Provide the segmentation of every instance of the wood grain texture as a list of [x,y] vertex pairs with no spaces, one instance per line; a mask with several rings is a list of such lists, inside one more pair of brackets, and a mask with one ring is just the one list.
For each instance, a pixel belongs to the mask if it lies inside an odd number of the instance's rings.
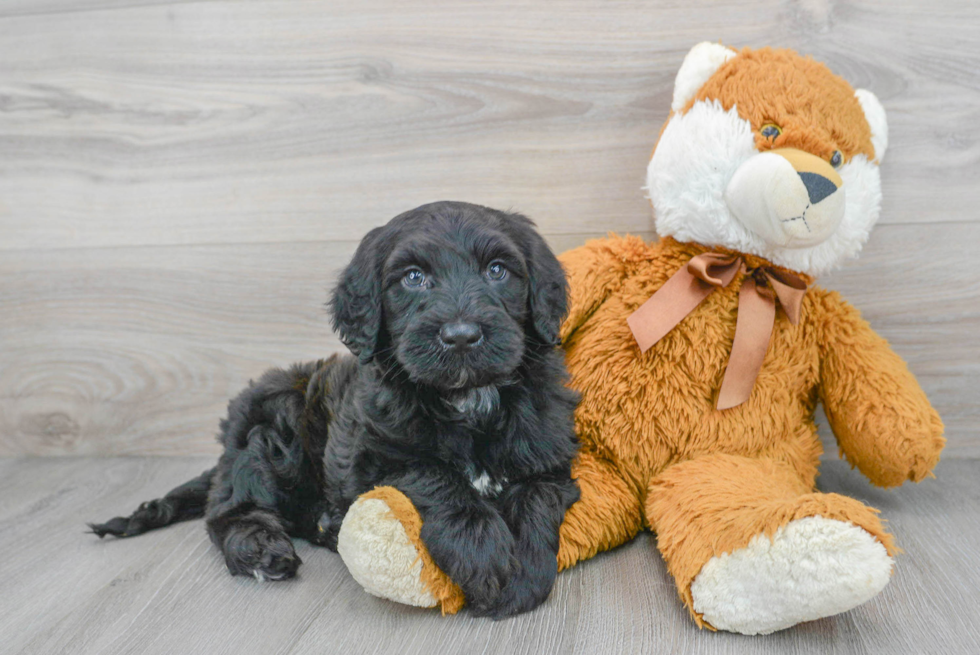
[[820,484],[822,490],[848,494],[880,508],[903,550],[889,586],[874,600],[846,614],[806,624],[762,638],[698,631],[681,605],[651,536],[644,534],[626,546],[597,557],[561,574],[549,600],[533,613],[498,622],[462,614],[444,619],[437,612],[406,607],[371,597],[352,580],[337,555],[299,541],[297,550],[305,562],[297,581],[265,584],[229,576],[199,521],[184,523],[131,540],[101,541],[83,532],[82,521],[128,510],[141,499],[160,494],[211,464],[212,458],[164,458],[28,458],[0,460],[0,573],[5,589],[0,596],[0,625],[4,653],[73,655],[174,653],[249,654],[397,653],[580,654],[646,653],[705,654],[979,652],[980,636],[973,617],[980,598],[980,572],[974,545],[980,538],[980,521],[974,507],[980,498],[980,461],[963,459],[941,463],[937,479],[891,491],[875,490],[841,462],[826,462]]
[[[266,368],[319,357],[343,348],[331,332],[323,305],[336,274],[357,245],[353,242],[302,242],[294,243],[122,248],[8,252],[0,260],[0,416],[0,454],[166,454],[217,453],[216,427],[229,399]],[[980,330],[980,268],[949,269],[948,259],[968,260],[980,236],[980,224],[951,224],[944,235],[922,225],[884,225],[875,232],[862,258],[824,281],[854,303],[910,364],[947,423],[949,441],[947,456],[980,456],[976,389],[980,386],[980,360],[976,336]],[[557,251],[577,244],[579,237],[551,237]],[[908,243],[917,243],[916,251],[905,250]]]
[[650,149],[667,112],[674,74],[688,48],[699,39],[720,39],[729,44],[791,46],[820,58],[855,84],[876,90],[891,116],[892,149],[885,162],[886,223],[976,221],[974,183],[980,176],[980,45],[974,37],[980,10],[973,0],[946,1],[941,12],[915,1],[705,3],[700,10],[680,1],[601,3],[578,0],[510,3],[368,0],[305,2],[24,2],[12,2],[0,15],[0,92],[4,110],[0,138],[0,229],[4,248],[66,247],[352,239],[406,207],[446,196],[527,210],[551,232],[578,233],[606,226],[632,231],[648,229],[649,211],[640,188]]
[[843,291],[910,362],[950,428],[949,456],[980,456],[977,422],[980,381],[980,274],[972,261],[980,235],[980,39],[980,6],[972,0],[944,1],[942,11],[912,0],[664,2],[572,0],[516,2],[353,0],[308,1],[10,0],[0,4],[0,454],[214,454],[213,434],[228,399],[262,370],[339,349],[322,309],[328,287],[367,229],[420,202],[454,197],[528,212],[559,251],[611,230],[651,236],[650,210],[642,189],[647,158],[669,107],[673,78],[686,51],[696,41],[718,39],[735,46],[787,45],[823,60],[852,83],[875,90],[889,112],[892,145],[882,169],[886,205],[863,258],[822,282]]

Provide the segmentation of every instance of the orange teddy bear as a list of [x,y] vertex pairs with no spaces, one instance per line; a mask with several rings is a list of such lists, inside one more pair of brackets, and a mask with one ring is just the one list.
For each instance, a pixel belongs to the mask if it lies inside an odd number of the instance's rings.
[[[944,444],[942,423],[903,362],[840,295],[812,286],[813,280],[859,252],[878,216],[881,198],[878,165],[888,144],[885,111],[871,92],[853,89],[821,64],[787,50],[735,50],[706,42],[691,49],[677,76],[671,112],[648,168],[648,185],[660,240],[654,244],[632,237],[596,240],[561,256],[570,281],[570,313],[562,332],[573,386],[583,394],[576,421],[582,445],[574,470],[582,494],[562,525],[558,567],[566,568],[651,528],[681,596],[698,625],[748,634],[766,633],[850,609],[876,595],[889,580],[895,547],[874,509],[848,497],[815,491],[821,444],[814,421],[815,405],[821,401],[844,456],[880,487],[929,476]],[[357,500],[344,522],[339,547],[354,577],[373,593],[404,602],[456,611],[464,602],[458,588],[433,564],[418,536],[420,521],[411,504],[392,489],[379,489]]]
[[[562,332],[573,384],[584,396],[576,417],[582,448],[576,472],[583,498],[566,514],[559,557],[562,568],[624,542],[644,527],[651,527],[683,601],[699,624],[748,634],[765,633],[850,609],[876,595],[889,580],[895,546],[873,509],[853,499],[814,490],[821,447],[813,417],[817,401],[822,402],[843,455],[876,485],[890,487],[929,476],[944,444],[942,423],[904,363],[839,294],[810,286],[814,279],[859,251],[880,213],[879,164],[888,143],[884,110],[870,91],[855,90],[823,65],[788,50],[733,50],[707,42],[692,49],[677,75],[672,110],[648,167],[648,187],[661,240],[652,244],[628,237],[593,241],[560,257],[570,278],[571,312]],[[672,278],[707,295],[673,327],[663,316],[693,303],[675,296],[651,300],[652,309],[637,311]],[[768,323],[757,361],[750,362],[739,394],[731,369],[744,364],[752,344],[738,339],[744,322]],[[744,315],[761,296],[747,285],[769,291],[768,316]],[[690,270],[710,252],[707,271]],[[729,283],[716,279],[727,265]]]

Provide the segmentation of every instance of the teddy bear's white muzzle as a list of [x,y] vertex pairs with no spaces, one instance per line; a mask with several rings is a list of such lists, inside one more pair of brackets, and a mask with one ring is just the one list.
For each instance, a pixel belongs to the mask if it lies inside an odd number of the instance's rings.
[[725,200],[731,213],[746,227],[761,237],[771,246],[786,248],[802,248],[816,245],[830,237],[837,229],[844,215],[845,195],[841,178],[827,162],[809,153],[787,148],[760,153],[751,157],[737,168],[725,191]]

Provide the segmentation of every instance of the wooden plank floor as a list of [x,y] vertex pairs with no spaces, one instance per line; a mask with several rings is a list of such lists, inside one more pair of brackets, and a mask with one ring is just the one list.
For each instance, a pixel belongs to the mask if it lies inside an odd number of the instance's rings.
[[101,541],[83,532],[85,520],[105,518],[130,509],[138,501],[159,494],[210,465],[211,457],[137,458],[0,458],[0,652],[7,654],[198,653],[227,654],[490,653],[741,653],[980,653],[980,626],[975,622],[980,601],[980,569],[977,565],[977,545],[980,541],[980,460],[956,459],[941,463],[937,479],[891,491],[876,490],[839,460],[825,463],[820,488],[852,495],[881,509],[904,551],[891,582],[875,600],[850,612],[764,637],[748,637],[697,630],[681,607],[650,534],[561,574],[550,599],[535,612],[498,623],[466,614],[443,618],[436,612],[405,607],[369,596],[350,578],[338,556],[300,541],[297,548],[304,562],[299,579],[281,584],[228,576],[200,521],[181,524],[131,540]]

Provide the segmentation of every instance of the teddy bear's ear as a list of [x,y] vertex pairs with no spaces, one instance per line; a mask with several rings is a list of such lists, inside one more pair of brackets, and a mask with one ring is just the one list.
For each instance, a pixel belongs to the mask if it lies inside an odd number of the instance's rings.
[[855,95],[861,106],[872,133],[871,139],[877,161],[881,162],[887,149],[888,143],[888,128],[885,110],[878,99],[872,92],[865,89],[856,89]]
[[730,59],[736,56],[736,51],[716,43],[703,42],[694,46],[686,56],[676,76],[673,98],[671,109],[676,112],[684,108],[697,92],[720,67]]

